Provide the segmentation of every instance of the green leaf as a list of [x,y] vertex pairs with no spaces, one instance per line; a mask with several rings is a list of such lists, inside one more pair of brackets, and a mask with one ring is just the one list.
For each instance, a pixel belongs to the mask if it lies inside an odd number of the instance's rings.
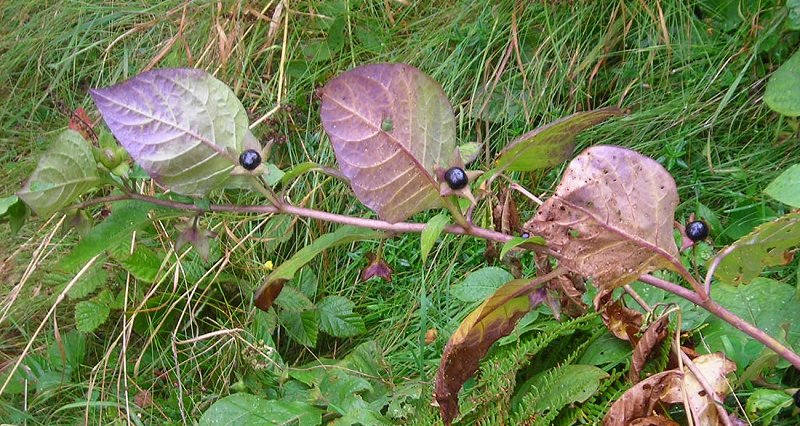
[[290,402],[264,399],[247,393],[238,393],[218,400],[205,411],[199,421],[199,426],[239,426],[272,425],[299,426],[316,426],[321,424],[323,411],[306,403],[294,401]]
[[788,12],[787,28],[791,30],[800,30],[800,0],[787,0],[786,5]]
[[523,244],[532,244],[545,246],[546,242],[543,237],[537,236],[532,236],[528,238],[514,237],[503,245],[499,257],[501,260],[512,249],[517,247]]
[[795,212],[785,215],[773,221],[758,226],[754,231],[735,242],[730,246],[732,250],[720,263],[714,275],[721,280],[733,284],[748,283],[760,274],[764,267],[787,264],[791,259],[790,253],[800,242],[800,213]]
[[319,385],[319,390],[324,401],[331,409],[343,414],[357,407],[359,400],[363,405],[363,400],[358,394],[372,389],[372,387],[366,379],[350,374],[340,369],[335,368],[326,372]]
[[65,206],[71,203],[79,196],[99,183],[100,179],[97,173],[97,167],[89,145],[80,134],[72,130],[66,130],[59,134],[53,144],[42,156],[37,167],[25,185],[17,194],[39,217],[46,217]]
[[111,215],[88,233],[72,250],[69,254],[62,259],[60,267],[67,271],[75,271],[93,257],[116,243],[129,242],[132,232],[143,227],[152,220],[147,214],[154,208],[151,204],[139,201],[123,201],[115,204]]
[[475,160],[480,153],[483,145],[477,142],[472,142],[463,144],[458,147],[461,158],[464,164],[468,164]]
[[[74,300],[84,298],[105,284],[108,280],[108,274],[102,267],[103,261],[98,259],[94,264],[71,288],[68,293],[69,298]],[[67,281],[71,280],[71,276],[67,275]]]
[[453,296],[464,302],[475,302],[483,300],[492,295],[496,290],[509,281],[513,280],[513,276],[504,269],[497,267],[485,267],[472,272],[461,282],[453,286],[450,291]]
[[127,255],[127,246],[125,250],[126,255],[121,257],[115,256],[124,269],[129,272],[132,276],[138,280],[150,283],[155,281],[164,259],[163,255],[156,254],[152,249],[142,245],[137,245],[132,254]]
[[19,201],[9,206],[6,214],[11,230],[12,234],[16,234],[22,227],[29,216],[30,212],[28,206],[23,202]]
[[488,299],[466,317],[450,338],[443,352],[439,369],[436,376],[434,395],[446,424],[450,424],[458,415],[458,393],[465,381],[474,374],[478,367],[480,360],[497,340],[511,333],[519,320],[530,310],[532,305],[529,295],[515,296],[531,283],[531,279],[517,279],[509,282],[501,287]]
[[422,261],[425,262],[430,251],[445,227],[449,222],[449,218],[445,213],[440,213],[429,220],[421,233],[421,253]]
[[289,215],[275,215],[269,219],[262,229],[261,233],[261,237],[268,240],[261,246],[265,256],[273,253],[278,246],[280,244],[289,240],[292,236],[292,228],[294,219]]
[[3,218],[8,212],[11,207],[18,202],[19,202],[19,198],[15,195],[11,195],[0,199],[0,218]]
[[305,346],[312,347],[316,346],[319,328],[319,312],[315,309],[299,312],[285,310],[281,310],[278,316],[280,323],[286,330],[287,334],[299,343]]
[[280,294],[276,299],[274,303],[284,309],[289,311],[300,312],[316,308],[309,298],[296,288],[289,286],[284,286]]
[[765,193],[778,201],[791,206],[800,208],[800,164],[795,164],[786,170],[770,183],[764,191]]
[[285,185],[300,176],[312,170],[319,169],[320,166],[316,163],[312,162],[304,162],[293,166],[289,169],[284,172],[280,179],[281,184]]
[[[337,76],[322,88],[321,120],[333,146],[340,169],[349,180],[357,198],[387,222],[400,222],[418,212],[442,206],[436,174],[436,167],[446,168],[455,165],[455,150],[456,130],[454,113],[446,95],[438,83],[417,69],[405,64],[389,64],[384,63],[360,66]],[[385,126],[390,120],[393,125]]]
[[104,290],[93,298],[89,300],[79,302],[75,307],[75,317],[77,330],[84,333],[90,333],[95,330],[107,320],[110,313],[110,306],[113,302],[113,297],[108,290]]
[[630,343],[618,338],[608,331],[590,344],[577,362],[580,364],[592,365],[602,367],[610,368],[622,363],[632,355],[632,349]]
[[800,116],[800,49],[774,72],[768,81],[763,99],[766,104],[772,109],[780,114],[792,117]]
[[382,232],[350,226],[344,226],[331,233],[323,235],[298,251],[289,259],[276,268],[267,278],[261,288],[256,292],[255,299],[256,306],[263,310],[268,310],[275,298],[279,295],[280,291],[277,292],[270,290],[293,278],[296,272],[323,251],[329,248],[362,240],[379,239],[385,236]]
[[197,69],[158,69],[142,73],[126,81],[107,88],[93,89],[90,93],[106,123],[114,135],[131,156],[155,181],[179,194],[202,196],[223,185],[238,162],[238,154],[247,148],[258,149],[256,139],[249,133],[247,112],[229,87],[203,70]]
[[532,411],[543,412],[550,410],[559,410],[568,404],[587,401],[599,388],[601,380],[610,377],[606,372],[592,365],[566,365],[537,374],[522,384],[511,402],[514,406],[522,402],[524,396],[527,403],[533,404]]
[[285,173],[274,164],[270,163],[267,163],[264,165],[266,170],[262,176],[263,176],[268,186],[275,186],[279,182],[281,182],[283,177]]
[[[800,316],[800,301],[796,296],[796,291],[793,286],[774,280],[763,278],[756,278],[749,284],[735,287],[722,283],[715,283],[712,292],[713,299],[718,303],[746,321],[754,325],[778,340],[786,340],[792,347],[800,342],[800,322],[794,320]],[[710,352],[723,352],[739,365],[739,371],[743,371],[762,351],[763,346],[742,332],[715,316],[710,316],[707,321],[708,325],[702,329],[704,346]]]
[[793,401],[792,396],[781,390],[777,390],[760,388],[755,390],[747,400],[745,409],[747,413],[751,418],[759,420],[759,424],[762,424],[766,426],[770,425],[774,418],[781,410],[793,406]]
[[359,315],[353,312],[354,303],[345,297],[339,296],[327,296],[318,302],[317,306],[320,314],[320,329],[326,333],[335,337],[350,337],[367,332],[366,331],[363,318]]
[[582,131],[614,116],[622,115],[623,111],[617,108],[611,107],[596,110],[576,113],[536,129],[517,138],[499,153],[494,166],[496,173],[504,171],[530,171],[554,166],[570,158],[574,149],[576,136]]

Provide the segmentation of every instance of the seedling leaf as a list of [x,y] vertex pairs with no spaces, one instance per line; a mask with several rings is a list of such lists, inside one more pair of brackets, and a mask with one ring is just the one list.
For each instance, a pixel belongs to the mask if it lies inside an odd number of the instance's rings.
[[349,180],[357,198],[368,207],[377,212],[381,218],[390,222],[399,222],[418,212],[442,206],[438,183],[435,178],[435,165],[446,168],[454,163],[455,143],[455,121],[452,107],[439,84],[416,68],[403,64],[375,64],[357,67],[334,78],[322,90],[321,121],[330,139],[342,172]]
[[72,130],[66,130],[59,134],[53,144],[42,156],[37,167],[25,185],[17,194],[39,217],[46,217],[75,200],[80,195],[92,188],[99,182],[96,163],[92,154],[90,147],[80,134]]
[[632,282],[642,274],[658,269],[671,267],[670,258],[674,259],[679,255],[672,233],[675,208],[678,203],[678,195],[673,178],[660,164],[631,150],[612,146],[596,146],[586,150],[570,163],[554,195],[546,201],[534,218],[525,224],[525,229],[533,234],[543,236],[561,264],[574,272],[591,278],[599,288],[616,288]]

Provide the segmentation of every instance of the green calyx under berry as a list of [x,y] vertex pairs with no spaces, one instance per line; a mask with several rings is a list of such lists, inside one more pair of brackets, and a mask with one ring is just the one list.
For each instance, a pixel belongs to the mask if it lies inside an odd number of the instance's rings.
[[688,238],[693,241],[696,242],[703,240],[708,237],[709,233],[709,229],[705,222],[701,221],[694,221],[687,224],[685,228],[685,231]]
[[242,152],[239,157],[239,162],[242,167],[247,170],[252,171],[260,165],[262,160],[259,152],[253,149],[249,149]]
[[466,187],[469,182],[468,177],[466,173],[463,168],[457,167],[452,167],[444,173],[444,178],[449,187],[453,190],[458,190]]

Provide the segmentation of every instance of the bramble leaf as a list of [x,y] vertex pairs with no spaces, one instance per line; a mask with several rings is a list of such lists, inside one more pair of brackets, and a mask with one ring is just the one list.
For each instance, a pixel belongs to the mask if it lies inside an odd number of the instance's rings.
[[436,376],[434,396],[439,405],[444,424],[450,424],[458,415],[458,394],[465,381],[474,374],[478,367],[480,360],[497,340],[511,333],[519,320],[533,308],[532,298],[527,294],[515,297],[520,291],[531,283],[531,279],[519,279],[508,282],[501,287],[481,305],[467,316],[448,341],[443,352],[439,369]]
[[59,134],[53,144],[42,156],[37,167],[24,186],[17,194],[39,217],[46,217],[75,200],[79,196],[99,183],[100,179],[97,173],[97,167],[89,145],[80,134],[72,130],[66,130]]
[[277,425],[296,425],[301,426],[321,424],[323,411],[309,404],[296,401],[289,401],[269,400],[246,393],[237,393],[218,400],[205,411],[199,421],[199,426],[238,426],[262,424]]
[[378,231],[350,226],[344,226],[331,233],[322,236],[298,251],[289,259],[274,269],[260,289],[255,293],[255,306],[265,311],[269,309],[275,299],[279,295],[284,283],[293,278],[296,272],[310,261],[317,255],[326,249],[356,241],[382,238],[384,234]]
[[422,72],[408,65],[387,63],[361,66],[340,75],[328,82],[322,90],[321,118],[323,126],[331,141],[342,173],[348,178],[357,198],[386,221],[399,222],[418,212],[442,206],[435,170],[436,165],[446,168],[454,164],[455,142],[455,122],[453,110],[440,85]]
[[113,295],[106,289],[91,299],[79,302],[75,307],[75,313],[76,327],[80,332],[89,333],[94,331],[108,319],[113,301]]
[[280,323],[286,330],[287,334],[299,343],[305,346],[312,347],[316,346],[319,328],[319,313],[317,309],[312,309],[301,312],[297,312],[289,310],[281,310],[278,315]]
[[800,51],[795,53],[772,74],[767,84],[763,98],[765,103],[773,110],[780,114],[791,117],[795,117],[800,116]]
[[366,332],[364,321],[361,316],[353,312],[354,303],[345,297],[339,296],[327,296],[318,302],[317,306],[320,314],[320,329],[331,336],[338,337],[350,337]]
[[761,225],[749,234],[735,242],[730,246],[732,250],[720,263],[715,272],[717,278],[731,284],[747,283],[757,277],[765,267],[788,264],[792,259],[791,252],[800,245],[800,213],[795,212],[783,216],[773,221]]
[[238,162],[238,154],[245,149],[261,149],[249,130],[246,111],[231,89],[205,71],[197,69],[160,69],[142,73],[126,81],[107,88],[94,89],[90,92],[108,127],[135,161],[157,182],[179,194],[201,196],[222,185]]
[[507,171],[530,171],[554,166],[566,160],[571,156],[575,146],[575,138],[582,131],[614,116],[622,115],[624,111],[614,107],[609,107],[591,111],[579,112],[537,128],[519,137],[510,143],[499,153],[494,165],[496,172]]
[[671,267],[669,260],[677,257],[678,252],[673,236],[674,213],[678,203],[678,195],[673,178],[660,164],[629,149],[611,146],[595,146],[584,151],[570,163],[554,195],[542,205],[534,218],[523,227],[532,234],[543,236],[561,264],[573,272],[592,278],[595,285],[601,288],[615,288],[630,283],[642,274],[658,269]]

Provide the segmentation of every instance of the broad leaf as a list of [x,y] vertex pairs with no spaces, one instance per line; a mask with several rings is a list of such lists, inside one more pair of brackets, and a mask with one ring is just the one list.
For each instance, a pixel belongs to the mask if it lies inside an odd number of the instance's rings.
[[791,167],[782,173],[765,188],[764,192],[771,197],[785,204],[795,207],[800,207],[800,164],[796,164]]
[[319,328],[319,312],[315,309],[298,312],[287,310],[281,310],[278,315],[280,323],[286,330],[287,334],[299,343],[305,346],[312,347],[316,346]]
[[163,253],[160,255],[148,247],[141,245],[137,245],[132,254],[128,254],[128,248],[124,246],[123,254],[115,253],[114,256],[117,260],[124,268],[128,272],[135,278],[144,282],[150,283],[155,281],[164,259]]
[[792,252],[800,243],[800,213],[795,212],[783,216],[773,221],[760,225],[752,232],[732,244],[733,251],[724,258],[715,272],[716,277],[726,282],[733,284],[747,283],[757,277],[765,267],[786,264],[792,261]]
[[80,134],[72,130],[66,130],[60,133],[50,148],[42,155],[37,167],[24,186],[17,194],[39,217],[46,217],[72,202],[79,196],[96,185],[99,181],[96,163],[92,154],[90,145],[84,140]]
[[4,218],[4,217],[8,212],[11,207],[18,202],[19,202],[19,198],[15,195],[11,195],[0,199],[0,218]]
[[113,301],[113,297],[110,292],[106,289],[93,298],[89,300],[79,302],[75,307],[75,313],[76,327],[80,332],[89,333],[94,331],[108,319]]
[[338,76],[326,84],[322,91],[321,121],[331,141],[342,173],[348,178],[357,198],[388,222],[399,222],[417,212],[442,206],[434,166],[445,168],[454,164],[455,142],[455,122],[452,108],[440,85],[422,72],[406,64],[372,64],[358,67]]
[[542,412],[550,410],[559,410],[570,403],[583,402],[595,394],[599,388],[601,380],[610,377],[606,372],[594,366],[588,365],[565,365],[565,366],[542,372],[534,376],[521,385],[517,394],[512,401],[512,406],[519,403],[532,404],[535,412]]
[[644,273],[672,266],[668,258],[677,258],[678,252],[673,236],[674,213],[678,203],[678,195],[673,178],[660,164],[631,150],[612,146],[596,146],[586,150],[570,163],[554,195],[541,206],[535,217],[525,224],[525,229],[533,234],[543,236],[561,264],[574,272],[591,278],[599,288],[614,288],[628,284]]
[[349,226],[344,226],[331,233],[323,235],[298,251],[289,259],[276,268],[267,278],[262,286],[255,294],[255,305],[262,310],[268,310],[276,297],[280,294],[280,290],[285,282],[293,278],[296,272],[310,261],[317,255],[326,249],[356,241],[382,238],[384,234],[377,231]]
[[449,219],[446,214],[440,213],[429,220],[428,222],[422,230],[420,239],[421,243],[421,255],[423,262],[426,260],[428,255],[434,244],[441,234],[445,226],[449,223]]
[[160,69],[142,73],[131,79],[108,88],[94,89],[90,92],[108,127],[135,161],[157,182],[179,194],[201,196],[223,184],[237,163],[238,154],[245,148],[259,149],[258,144],[249,132],[246,111],[231,89],[205,71],[197,69]]
[[523,288],[531,283],[531,279],[517,279],[509,282],[502,286],[487,300],[465,318],[447,343],[443,352],[439,369],[436,376],[434,395],[439,405],[444,422],[449,425],[458,415],[458,393],[466,380],[474,374],[478,367],[480,359],[485,355],[494,342],[511,333],[518,321],[532,309],[532,301],[528,294],[517,296]]
[[[720,424],[719,416],[715,406],[716,402],[707,393],[695,375],[685,365],[684,370],[685,377],[682,385],[684,389],[680,385],[672,387],[662,399],[666,403],[682,403],[687,394],[690,408],[699,422],[699,426],[714,426]],[[736,370],[736,364],[726,359],[724,353],[715,353],[696,357],[693,361],[697,369],[716,395],[716,401],[723,401],[732,385],[728,383],[727,376]]]
[[[791,347],[800,342],[800,323],[794,319],[800,317],[800,301],[796,296],[796,290],[794,286],[777,281],[764,278],[758,278],[748,285],[735,287],[722,283],[715,283],[712,290],[712,296],[715,301],[746,321],[754,325],[773,337],[783,340],[783,336]],[[711,315],[708,319],[708,326],[702,329],[704,346],[711,352],[722,351],[742,368],[750,364],[763,349],[762,345],[721,319]]]
[[[69,299],[81,299],[86,297],[105,284],[108,280],[108,274],[102,267],[102,261],[98,262],[95,262],[91,268],[72,286],[68,293]],[[73,276],[70,274],[65,274],[66,282],[70,282]]]
[[629,389],[614,403],[606,414],[603,421],[604,426],[628,426],[636,419],[649,416],[653,411],[656,405],[669,390],[680,386],[682,374],[679,370],[668,370],[649,377]]
[[218,400],[208,408],[199,420],[200,426],[243,426],[256,425],[315,426],[321,424],[323,411],[309,404],[293,401],[294,402],[272,400],[268,400],[252,395],[244,393],[238,393]]
[[513,141],[498,155],[494,166],[496,171],[530,171],[554,166],[566,160],[571,156],[575,146],[575,138],[580,132],[601,122],[611,117],[624,114],[619,108],[610,107],[591,111],[579,112],[568,116],[524,134]]
[[317,306],[320,314],[320,329],[331,336],[338,337],[352,337],[366,332],[364,321],[360,315],[353,312],[354,303],[346,298],[341,296],[327,296],[318,302]]
[[297,312],[314,309],[315,306],[308,297],[296,288],[289,286],[284,286],[279,296],[275,300],[275,304],[286,310]]
[[793,406],[793,397],[782,390],[759,388],[754,391],[747,400],[745,409],[750,418],[759,419],[763,425],[770,425],[773,419],[781,410]]
[[453,286],[450,290],[451,294],[458,299],[465,302],[476,302],[485,299],[493,294],[496,290],[509,281],[513,280],[513,276],[504,269],[497,267],[485,267],[474,271],[467,275],[463,281]]
[[763,99],[766,104],[772,109],[780,114],[792,117],[800,116],[800,51],[798,51],[776,70],[770,78],[767,84]]

